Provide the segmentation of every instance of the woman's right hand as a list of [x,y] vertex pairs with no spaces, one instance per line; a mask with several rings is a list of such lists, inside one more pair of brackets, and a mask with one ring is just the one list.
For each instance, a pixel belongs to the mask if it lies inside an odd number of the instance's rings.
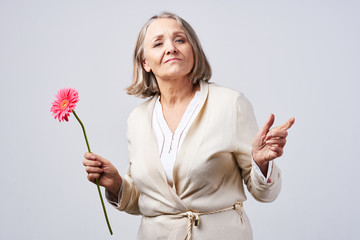
[[88,173],[87,177],[90,182],[96,183],[96,178],[99,178],[99,185],[104,187],[113,194],[117,196],[120,189],[122,183],[122,179],[117,170],[112,164],[111,162],[104,158],[98,155],[91,153],[86,152],[84,156],[83,164],[86,168],[86,172]]

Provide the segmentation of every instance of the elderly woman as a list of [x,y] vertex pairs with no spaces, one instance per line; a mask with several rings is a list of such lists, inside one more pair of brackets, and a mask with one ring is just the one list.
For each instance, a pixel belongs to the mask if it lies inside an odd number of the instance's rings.
[[194,31],[186,21],[171,13],[164,13],[151,18],[140,31],[135,49],[133,83],[127,90],[129,94],[150,98],[132,111],[128,119],[128,133],[129,165],[126,175],[121,177],[111,162],[96,154],[86,153],[84,162],[89,180],[93,182],[98,178],[100,183],[106,190],[107,199],[118,209],[129,213],[143,215],[137,239],[252,239],[252,232],[248,218],[243,208],[243,203],[246,199],[243,182],[256,200],[264,202],[271,202],[278,196],[281,186],[280,169],[271,161],[282,155],[287,135],[287,131],[295,121],[292,117],[283,125],[270,129],[275,119],[272,114],[264,127],[258,130],[251,104],[242,93],[208,82],[211,76],[211,69]]

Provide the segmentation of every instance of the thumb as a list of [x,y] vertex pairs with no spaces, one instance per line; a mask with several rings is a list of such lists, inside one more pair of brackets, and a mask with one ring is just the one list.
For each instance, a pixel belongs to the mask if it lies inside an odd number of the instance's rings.
[[274,122],[275,118],[274,114],[271,114],[264,126],[262,127],[260,131],[261,131],[262,134],[266,134],[270,129]]

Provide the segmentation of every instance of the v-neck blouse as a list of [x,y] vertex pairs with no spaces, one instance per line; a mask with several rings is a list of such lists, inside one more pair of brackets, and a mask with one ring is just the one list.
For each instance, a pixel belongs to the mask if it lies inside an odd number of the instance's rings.
[[200,99],[200,91],[197,91],[192,99],[183,115],[179,124],[174,132],[174,133],[170,130],[166,121],[163,114],[162,107],[159,96],[156,101],[153,113],[153,118],[152,125],[156,139],[161,161],[163,165],[166,175],[168,183],[171,187],[173,184],[173,170],[178,150],[180,149],[183,141],[192,123],[196,117],[195,111],[199,105]]

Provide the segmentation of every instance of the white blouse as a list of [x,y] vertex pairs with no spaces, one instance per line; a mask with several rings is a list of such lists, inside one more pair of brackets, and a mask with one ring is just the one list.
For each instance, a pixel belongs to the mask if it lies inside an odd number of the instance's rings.
[[[162,164],[164,168],[167,178],[168,183],[171,187],[173,184],[173,169],[176,158],[177,153],[180,148],[185,137],[192,123],[196,117],[195,111],[199,104],[200,91],[197,91],[194,96],[192,100],[189,104],[180,122],[174,133],[172,133],[168,126],[163,114],[162,107],[160,101],[160,95],[158,98],[155,105],[153,113],[153,118],[152,125],[155,135]],[[262,177],[265,182],[269,181],[268,177],[271,175],[272,161],[269,162],[267,177],[264,176],[261,171],[257,164],[253,160],[253,169]]]
[[166,174],[169,185],[172,186],[173,184],[173,169],[176,158],[177,153],[180,148],[185,137],[190,127],[196,116],[194,113],[199,104],[200,91],[197,91],[194,96],[192,100],[189,104],[179,124],[174,133],[170,130],[163,115],[162,107],[160,101],[160,95],[157,100],[154,108],[152,125],[156,138],[161,160]]

